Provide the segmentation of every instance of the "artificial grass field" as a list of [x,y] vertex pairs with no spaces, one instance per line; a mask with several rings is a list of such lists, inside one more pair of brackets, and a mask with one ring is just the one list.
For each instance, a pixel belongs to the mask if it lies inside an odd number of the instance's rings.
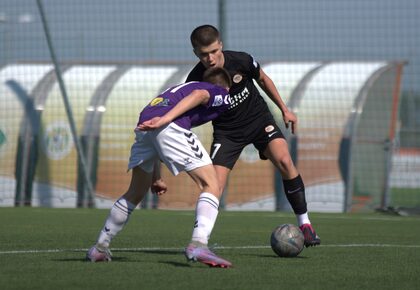
[[191,211],[135,210],[128,224],[112,243],[113,261],[109,263],[92,263],[84,261],[85,252],[94,243],[109,210],[87,209],[7,208],[0,208],[0,289],[181,289],[185,290],[230,289],[252,289],[256,290],[283,289],[293,290],[300,289],[420,289],[420,218],[395,216],[376,213],[368,214],[329,214],[311,213],[310,218],[322,240],[322,246],[306,249],[296,258],[281,258],[276,256],[269,246],[269,237],[275,226],[284,223],[296,223],[292,213],[258,212],[221,212],[209,244],[218,243],[213,251],[232,262],[234,267],[229,269],[211,268],[199,263],[188,263],[182,253],[191,235],[194,216]]

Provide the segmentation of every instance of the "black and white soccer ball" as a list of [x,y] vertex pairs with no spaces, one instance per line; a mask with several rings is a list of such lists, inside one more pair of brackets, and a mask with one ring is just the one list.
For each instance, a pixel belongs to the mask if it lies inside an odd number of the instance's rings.
[[283,224],[276,227],[273,231],[271,235],[271,246],[273,250],[278,256],[283,257],[296,257],[303,250],[304,246],[304,236],[301,230],[296,225],[290,224]]

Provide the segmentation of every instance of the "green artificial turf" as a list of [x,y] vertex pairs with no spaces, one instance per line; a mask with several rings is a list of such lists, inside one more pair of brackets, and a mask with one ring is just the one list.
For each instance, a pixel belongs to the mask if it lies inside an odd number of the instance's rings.
[[367,214],[331,214],[311,213],[310,218],[322,240],[322,246],[306,249],[296,258],[281,258],[276,256],[269,246],[270,233],[278,224],[295,223],[295,218],[291,213],[259,212],[229,212],[221,211],[210,241],[216,253],[232,262],[234,267],[229,269],[211,268],[199,263],[188,263],[181,252],[190,239],[194,216],[192,211],[137,210],[132,215],[128,224],[112,243],[113,261],[109,263],[91,263],[84,260],[86,251],[94,243],[109,210],[88,209],[11,208],[0,208],[0,289],[144,289],[174,289],[193,290],[252,289],[256,290],[283,289],[293,290],[302,289],[419,289],[420,281],[420,219],[416,217],[403,217],[377,213]]

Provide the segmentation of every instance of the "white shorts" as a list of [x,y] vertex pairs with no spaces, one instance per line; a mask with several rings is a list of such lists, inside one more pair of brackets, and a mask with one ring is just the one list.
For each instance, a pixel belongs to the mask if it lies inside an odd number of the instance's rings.
[[139,165],[145,171],[149,173],[153,171],[153,167],[155,162],[160,159],[166,165],[173,175],[177,175],[182,171],[190,171],[206,165],[213,164],[207,152],[197,137],[194,133],[179,126],[174,123],[168,125],[160,129],[146,132],[135,129],[136,140],[131,149],[131,153],[128,166],[129,170]]

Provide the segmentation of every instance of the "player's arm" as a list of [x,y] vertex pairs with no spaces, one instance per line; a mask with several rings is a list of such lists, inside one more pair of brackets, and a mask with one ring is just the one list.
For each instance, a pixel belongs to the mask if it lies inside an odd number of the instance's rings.
[[186,112],[200,105],[206,105],[210,98],[210,93],[206,90],[193,90],[189,95],[184,98],[178,103],[168,112],[164,115],[160,117],[156,117],[144,122],[137,127],[143,131],[153,130],[161,127],[169,123]]
[[288,109],[286,105],[283,101],[274,83],[268,75],[260,68],[260,76],[257,82],[259,85],[269,97],[278,107],[281,111],[283,116],[283,120],[287,129],[291,122],[291,127],[292,133],[295,133],[297,126],[297,118],[295,114]]

